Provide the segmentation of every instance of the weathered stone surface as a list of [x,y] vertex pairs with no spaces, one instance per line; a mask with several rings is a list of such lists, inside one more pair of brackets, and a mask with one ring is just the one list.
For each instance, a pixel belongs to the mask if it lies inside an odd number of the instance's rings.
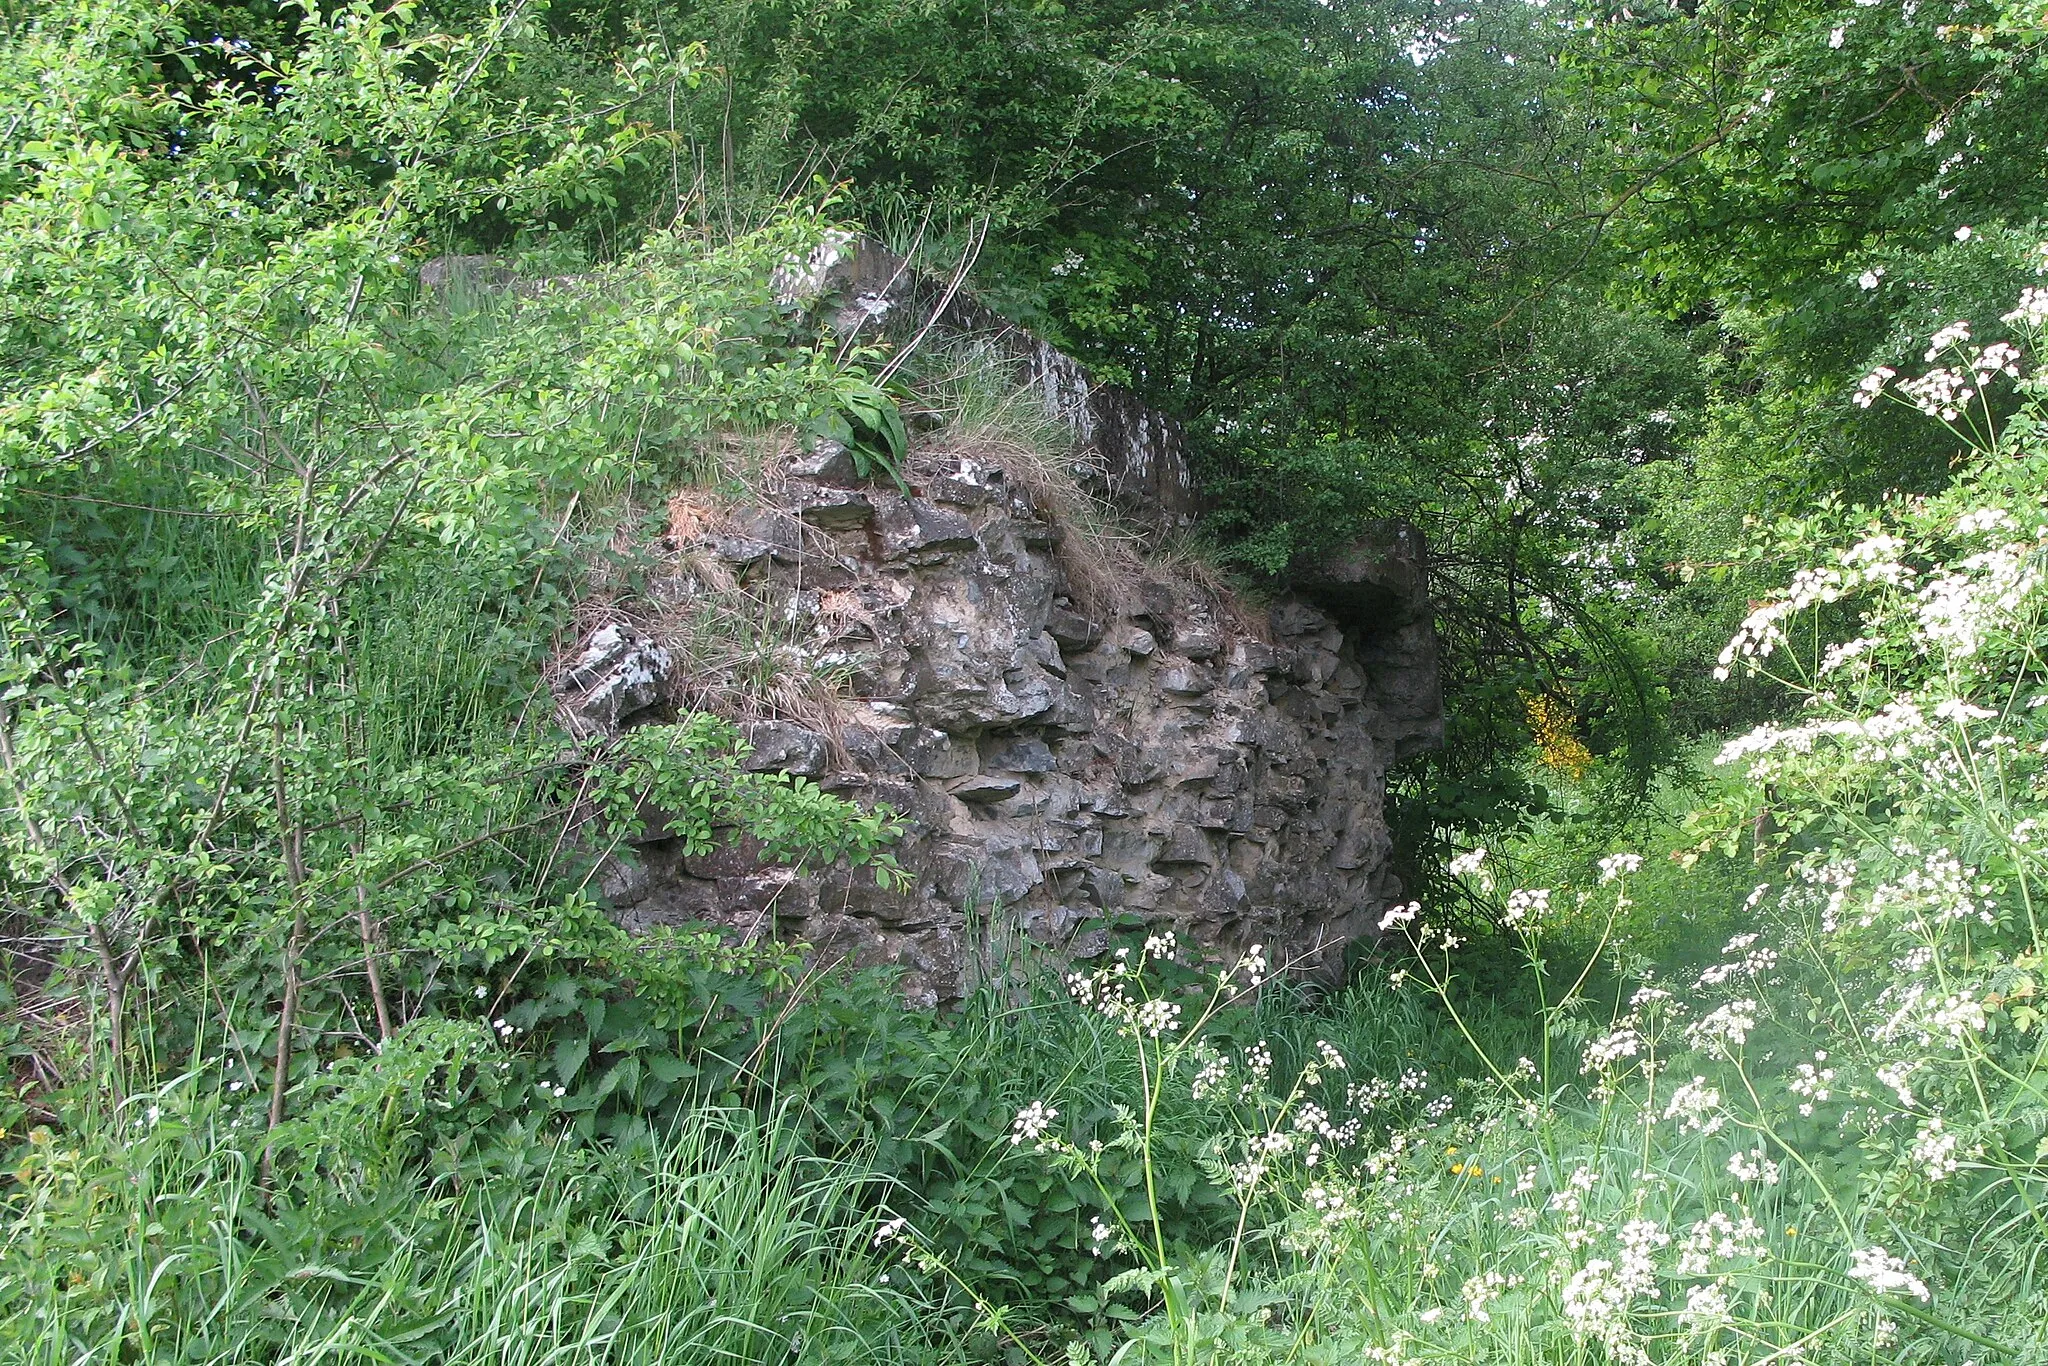
[[[963,508],[869,490],[882,516],[865,558],[807,544],[794,564],[784,614],[791,621],[827,620],[822,594],[799,584],[813,558],[843,565],[854,579],[834,600],[861,604],[860,619],[833,634],[866,695],[845,709],[838,748],[818,731],[788,722],[751,723],[749,767],[809,775],[863,802],[887,802],[907,816],[898,856],[914,880],[908,892],[883,891],[866,872],[838,870],[801,878],[754,863],[752,849],[722,848],[684,861],[657,812],[643,841],[599,883],[625,923],[642,926],[704,920],[738,936],[776,933],[810,942],[820,955],[899,967],[912,1000],[948,1001],[967,989],[966,926],[998,905],[1037,941],[1070,955],[1096,948],[1087,918],[1104,910],[1134,911],[1227,952],[1256,943],[1297,971],[1329,973],[1397,896],[1385,815],[1385,767],[1440,736],[1434,643],[1412,563],[1375,578],[1364,556],[1331,582],[1297,586],[1255,619],[1186,582],[1138,595],[1124,611],[1078,609],[1055,552],[1027,546],[1036,510],[1012,495]],[[633,654],[661,647],[625,630],[590,642],[563,675],[595,689]],[[910,474],[922,489],[944,476],[988,486],[989,472],[927,454]]]
[[[853,692],[831,736],[784,721],[752,724],[750,767],[812,776],[836,792],[902,811],[908,890],[884,890],[864,871],[761,868],[743,846],[688,857],[658,812],[641,840],[601,869],[597,885],[629,928],[703,921],[739,938],[776,934],[809,942],[820,958],[897,967],[907,998],[928,1005],[958,998],[970,985],[969,925],[1007,919],[1050,951],[1079,957],[1102,951],[1101,912],[1134,912],[1226,953],[1257,943],[1290,970],[1328,975],[1401,893],[1389,866],[1385,771],[1405,756],[1442,742],[1442,706],[1422,540],[1395,526],[1295,581],[1258,613],[1166,573],[1091,597],[1064,569],[1059,528],[1002,470],[981,455],[918,450],[904,476],[913,492],[854,480],[843,453],[823,444],[791,461],[782,505],[739,509],[676,553],[715,563],[768,596],[777,619],[814,634],[810,657],[852,679]],[[1111,481],[1097,491],[1148,532],[1185,524],[1195,507],[1176,428],[1026,338],[1019,362]],[[567,725],[604,732],[660,717],[683,693],[662,644],[623,626],[585,641],[557,686]],[[792,299],[821,299],[842,331],[889,327],[898,315],[924,320],[897,276],[882,272],[830,252],[792,271]]]
[[858,481],[857,469],[851,453],[843,443],[829,439],[819,441],[810,451],[800,453],[789,461],[789,471],[794,476],[824,484],[852,484]]
[[876,512],[886,557],[897,558],[917,553],[933,554],[974,549],[977,543],[973,524],[959,511],[939,506],[924,499],[888,495],[881,498]]
[[829,745],[826,736],[786,722],[772,721],[749,723],[740,728],[743,737],[752,748],[742,766],[755,772],[784,772],[806,777],[815,777],[824,772],[829,754]]
[[1021,781],[1014,778],[1003,778],[990,775],[976,775],[956,781],[947,788],[948,792],[961,801],[976,805],[991,805],[1017,795],[1022,787]]
[[866,525],[874,519],[875,509],[864,495],[854,490],[831,488],[818,488],[802,505],[799,515],[805,523],[829,531],[850,531]]
[[1084,615],[1069,610],[1057,608],[1048,615],[1046,630],[1063,650],[1081,652],[1092,648],[1102,637],[1102,628]]
[[571,733],[581,735],[616,732],[662,702],[674,662],[671,653],[629,625],[614,622],[595,629],[556,682],[558,713]]

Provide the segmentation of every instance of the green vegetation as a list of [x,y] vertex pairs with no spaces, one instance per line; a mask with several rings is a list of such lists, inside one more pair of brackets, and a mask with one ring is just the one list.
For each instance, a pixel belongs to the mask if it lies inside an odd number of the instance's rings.
[[[1882,4],[976,3],[267,4],[264,0],[0,0],[0,1051],[0,1359],[11,1361],[2010,1362],[2048,1361],[2048,1086],[2040,852],[2048,793],[2048,457],[2039,6]],[[619,930],[597,886],[605,854],[658,818],[697,852],[739,829],[779,863],[893,880],[897,817],[749,767],[730,717],[694,712],[611,739],[564,733],[543,678],[588,602],[632,584],[676,492],[746,481],[748,450],[798,434],[848,440],[872,479],[896,478],[918,419],[1042,443],[978,355],[838,347],[774,280],[847,223],[875,230],[1185,418],[1202,462],[1212,571],[1267,588],[1389,515],[1421,524],[1435,548],[1452,743],[1400,774],[1399,855],[1413,892],[1342,990],[1310,997],[1256,953],[1229,963],[1145,930],[1088,964],[993,961],[970,1000],[938,1017],[903,1010],[887,974],[814,974],[795,946]],[[737,597],[701,645],[777,686],[773,633]]]

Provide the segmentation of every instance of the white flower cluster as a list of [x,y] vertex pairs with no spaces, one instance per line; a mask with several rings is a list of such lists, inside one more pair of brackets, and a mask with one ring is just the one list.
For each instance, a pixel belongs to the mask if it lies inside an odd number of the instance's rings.
[[1346,1106],[1360,1116],[1369,1116],[1391,1099],[1395,1093],[1394,1084],[1382,1078],[1374,1077],[1364,1081],[1349,1083],[1346,1088]]
[[1623,1060],[1637,1056],[1643,1051],[1644,1041],[1638,1030],[1626,1023],[1588,1044],[1582,1055],[1582,1074],[1607,1073]]
[[1940,1042],[1957,1045],[1970,1035],[1984,1030],[1989,1020],[1981,1002],[1963,992],[1940,993],[1917,981],[1888,988],[1877,997],[1879,1005],[1891,1004],[1891,1013],[1869,1031],[1874,1042],[1889,1044],[1907,1037],[1924,1047]]
[[2017,306],[2001,318],[2006,324],[2020,324],[2040,328],[2048,323],[2048,289],[2034,286],[2023,287]]
[[1769,1160],[1764,1148],[1759,1146],[1746,1150],[1738,1150],[1730,1156],[1725,1169],[1739,1181],[1750,1182],[1770,1186],[1778,1184],[1782,1176],[1782,1164]]
[[1688,1027],[1688,1037],[1695,1046],[1713,1056],[1726,1058],[1746,1043],[1748,1035],[1755,1027],[1757,1002],[1752,999],[1745,998],[1721,1006]]
[[1678,1121],[1682,1130],[1713,1134],[1725,1125],[1726,1117],[1720,1112],[1721,1096],[1718,1090],[1707,1083],[1704,1077],[1696,1075],[1690,1081],[1679,1086],[1669,1098],[1663,1113],[1663,1119]]
[[1702,971],[1696,981],[1700,989],[1717,987],[1739,976],[1760,977],[1778,962],[1778,952],[1768,947],[1756,947],[1759,934],[1747,933],[1732,938],[1723,949],[1723,962]]
[[1679,1245],[1678,1275],[1682,1277],[1702,1277],[1714,1274],[1717,1266],[1736,1259],[1764,1257],[1767,1251],[1764,1232],[1748,1212],[1742,1213],[1739,1220],[1718,1209],[1692,1225]]
[[[1880,366],[1860,380],[1851,401],[1858,407],[1867,408],[1873,405],[1891,379],[1895,378],[1898,372],[1890,366]],[[1874,279],[1871,287],[1875,286]]]
[[1502,918],[1510,926],[1536,923],[1549,914],[1552,893],[1550,889],[1515,889],[1508,894]]
[[1466,1317],[1473,1322],[1486,1323],[1493,1321],[1488,1307],[1504,1293],[1522,1283],[1523,1277],[1490,1270],[1466,1279],[1461,1288],[1461,1295],[1466,1305]]
[[1109,966],[1090,972],[1074,971],[1065,980],[1072,998],[1118,1023],[1119,1036],[1158,1038],[1180,1030],[1182,1011],[1181,1004],[1143,994],[1141,987],[1143,963],[1150,959],[1168,959],[1177,947],[1171,931],[1149,938],[1136,964],[1132,962],[1129,948],[1118,948]]
[[1836,1074],[1835,1068],[1824,1066],[1829,1055],[1823,1050],[1816,1052],[1814,1061],[1799,1063],[1788,1081],[1788,1088],[1802,1099],[1798,1109],[1802,1116],[1811,1116],[1816,1106],[1830,1100],[1832,1093],[1831,1087]]
[[1552,1212],[1561,1212],[1575,1217],[1581,1212],[1583,1196],[1592,1190],[1597,1183],[1597,1178],[1590,1168],[1582,1165],[1576,1168],[1563,1187],[1553,1193],[1546,1207]]
[[1601,884],[1605,884],[1625,875],[1633,874],[1641,868],[1643,860],[1639,854],[1631,853],[1619,853],[1600,859],[1598,866]]
[[1958,1136],[1945,1128],[1943,1119],[1938,1115],[1926,1121],[1912,1145],[1911,1160],[1931,1182],[1939,1182],[1954,1174],[1960,1167],[1958,1152],[1960,1145]]
[[[1766,723],[1725,743],[1715,759],[1716,765],[1729,765],[1756,756],[1811,754],[1820,738],[1877,740],[1877,744],[1854,747],[1855,756],[1866,761],[1902,761],[1934,742],[1934,735],[1915,706],[1895,701],[1873,717],[1862,719],[1840,719],[1789,727]],[[1749,764],[1750,777],[1762,780],[1773,776],[1771,764],[1757,760]]]
[[1635,1300],[1661,1297],[1653,1255],[1671,1239],[1655,1222],[1638,1218],[1625,1224],[1618,1233],[1615,1259],[1594,1258],[1573,1273],[1562,1288],[1561,1305],[1565,1318],[1577,1335],[1599,1341],[1613,1360],[1635,1366],[1649,1360],[1629,1324],[1629,1314]]
[[1943,924],[1974,919],[1985,925],[1994,924],[1996,903],[1991,884],[1981,879],[1977,869],[1964,865],[1945,847],[1922,856],[1919,866],[1909,868],[1895,881],[1874,888],[1859,921],[1866,928],[1897,913],[1902,920],[1926,919]]
[[1314,1212],[1324,1226],[1331,1226],[1350,1218],[1357,1212],[1344,1191],[1338,1187],[1320,1184],[1312,1184],[1303,1193],[1304,1202]]
[[1885,1064],[1876,1068],[1876,1074],[1881,1082],[1893,1091],[1901,1108],[1911,1110],[1917,1107],[1917,1098],[1908,1083],[1912,1075],[1920,1066],[1918,1061],[1905,1060]]
[[1849,1277],[1863,1283],[1876,1293],[1906,1293],[1925,1303],[1931,1299],[1928,1287],[1909,1271],[1907,1263],[1881,1247],[1874,1246],[1853,1251]]
[[1028,1142],[1036,1142],[1050,1129],[1060,1112],[1041,1101],[1035,1101],[1020,1111],[1014,1121],[1010,1141],[1013,1147]]
[[1923,355],[1923,360],[1930,363],[1934,361],[1945,351],[1971,339],[1970,325],[1967,320],[1958,320],[1945,325],[1931,336],[1928,348]]
[[1858,637],[1850,640],[1829,645],[1824,650],[1817,668],[1818,673],[1823,676],[1833,674],[1855,660],[1871,654],[1886,642],[1876,637]]
[[1732,1314],[1727,1292],[1727,1283],[1724,1279],[1688,1287],[1686,1295],[1686,1305],[1680,1316],[1690,1331],[1703,1334],[1725,1327],[1732,1322]]
[[1971,555],[1922,587],[1916,595],[1918,636],[1923,643],[1944,649],[1959,658],[1977,654],[1987,636],[2018,613],[2042,583],[2038,556],[2033,546],[2016,542]]

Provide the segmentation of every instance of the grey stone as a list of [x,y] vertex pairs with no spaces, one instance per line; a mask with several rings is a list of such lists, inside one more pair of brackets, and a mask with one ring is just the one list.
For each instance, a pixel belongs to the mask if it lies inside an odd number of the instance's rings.
[[820,489],[805,501],[799,514],[805,523],[827,531],[849,531],[864,526],[874,519],[875,511],[868,499],[857,491],[842,489]]
[[800,453],[790,461],[789,470],[792,475],[826,484],[852,485],[858,481],[857,469],[851,453],[844,444],[834,440],[824,439],[817,442],[810,451]]
[[1222,636],[1210,621],[1202,620],[1183,624],[1172,631],[1173,649],[1191,660],[1204,661],[1212,659],[1221,653],[1223,644]]
[[990,805],[1018,795],[1022,782],[1013,778],[1003,778],[987,775],[975,775],[950,783],[946,791],[959,800],[975,805]]
[[1045,773],[1053,771],[1056,766],[1054,752],[1044,740],[1034,737],[1013,740],[984,748],[983,766],[985,770],[1020,773]]
[[1075,612],[1056,608],[1047,619],[1046,630],[1063,650],[1076,653],[1091,649],[1102,637],[1102,629],[1098,624]]
[[897,745],[897,750],[913,772],[921,777],[939,780],[975,773],[978,763],[972,743],[956,744],[946,732],[928,728],[916,728]]
[[805,777],[816,777],[825,771],[829,753],[829,742],[824,735],[786,722],[770,721],[749,723],[740,727],[742,736],[753,749],[741,763],[746,770],[757,772],[782,772]]
[[973,524],[959,512],[940,507],[926,500],[893,495],[880,499],[875,510],[885,557],[900,558],[919,552],[930,553],[966,551],[978,548]]
[[1197,825],[1183,824],[1175,827],[1169,835],[1164,847],[1153,861],[1154,866],[1211,865],[1215,860],[1214,850],[1209,839]]
[[709,543],[713,554],[721,561],[744,569],[769,559],[776,548],[768,542],[737,536],[713,536]]
[[555,690],[559,701],[558,712],[568,730],[579,736],[614,734],[643,718],[662,701],[674,663],[671,653],[629,625],[613,622],[595,629],[563,672]]

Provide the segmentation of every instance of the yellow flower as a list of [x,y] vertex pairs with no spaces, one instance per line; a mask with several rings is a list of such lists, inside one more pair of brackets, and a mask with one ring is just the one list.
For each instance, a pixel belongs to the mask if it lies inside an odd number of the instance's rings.
[[1791,1237],[1797,1236],[1798,1231],[1796,1226],[1792,1226],[1788,1225],[1786,1229],[1786,1236]]
[[1465,1167],[1463,1163],[1455,1163],[1451,1165],[1450,1170],[1453,1175],[1462,1176],[1465,1171]]
[[1531,694],[1521,693],[1527,721],[1541,762],[1575,781],[1583,778],[1594,762],[1594,756],[1574,732],[1576,718],[1572,709],[1562,698],[1548,694]]

